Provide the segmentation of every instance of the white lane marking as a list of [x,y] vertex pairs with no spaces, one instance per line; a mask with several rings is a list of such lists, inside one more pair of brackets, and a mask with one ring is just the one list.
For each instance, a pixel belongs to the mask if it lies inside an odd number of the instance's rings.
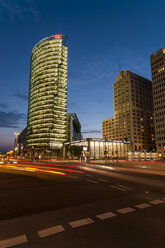
[[116,210],[118,212],[122,214],[129,213],[135,211],[133,208],[127,207],[128,208],[124,208]]
[[90,224],[95,222],[91,219],[89,218],[86,218],[82,219],[75,221],[67,223],[73,228],[76,228],[80,226],[88,225],[89,224]]
[[89,180],[87,179],[86,181],[93,183],[99,183],[97,181]]
[[111,188],[113,188],[124,191],[128,191],[127,190],[116,186],[110,185]]
[[142,209],[152,206],[151,205],[147,203],[143,203],[141,204],[135,205],[135,207]]
[[97,179],[100,181],[104,182],[108,182],[108,180],[104,179]]
[[75,179],[77,179],[79,177],[67,175],[67,177]]
[[117,215],[111,212],[108,212],[101,214],[95,216],[101,220],[107,219],[113,217],[117,216]]
[[156,200],[150,201],[151,204],[156,205],[163,203],[165,203],[163,200],[158,200],[160,199]]
[[40,230],[37,232],[40,238],[41,238],[51,235],[64,231],[66,230],[60,225],[56,225],[58,226],[55,226],[48,228]]
[[87,175],[85,176],[92,177],[92,175],[86,174]]
[[145,191],[146,194],[149,194],[149,191]]
[[121,185],[116,185],[118,186],[128,190],[132,190],[132,188]]
[[21,244],[28,242],[26,235],[20,235],[22,236],[18,236],[11,238],[3,240],[0,241],[0,248],[5,248]]

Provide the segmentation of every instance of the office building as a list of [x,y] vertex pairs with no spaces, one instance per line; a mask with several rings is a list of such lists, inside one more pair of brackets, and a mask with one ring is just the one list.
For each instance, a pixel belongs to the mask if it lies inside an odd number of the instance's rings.
[[27,134],[27,146],[32,152],[34,148],[36,152],[46,151],[50,154],[55,154],[57,150],[62,148],[63,144],[66,140],[66,133],[67,111],[67,73],[68,53],[68,49],[65,43],[65,35],[58,34],[46,38],[37,43],[34,47],[32,51],[31,60],[30,81],[29,94],[28,117]]
[[82,139],[81,129],[81,125],[76,114],[74,113],[68,113],[67,116],[67,141],[71,141],[80,140]]
[[26,151],[26,147],[27,139],[26,141],[27,131],[27,126],[18,136],[18,140],[17,144],[18,152],[21,153],[25,153]]
[[152,83],[150,80],[149,80],[140,76],[129,71],[121,71],[115,82],[113,86],[114,100],[114,117],[103,121],[102,124],[102,132],[103,138],[108,139],[112,139],[126,141],[128,140],[132,142],[133,151],[151,151],[155,150],[155,138],[154,134],[153,111]]
[[152,76],[153,92],[154,112],[155,131],[157,152],[164,152],[165,146],[165,48],[162,48],[151,55],[151,68]]

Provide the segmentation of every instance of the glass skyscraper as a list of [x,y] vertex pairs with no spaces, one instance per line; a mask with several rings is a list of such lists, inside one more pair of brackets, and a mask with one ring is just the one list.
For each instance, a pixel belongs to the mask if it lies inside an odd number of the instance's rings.
[[31,61],[30,79],[29,96],[28,116],[27,139],[27,146],[29,149],[44,150],[50,151],[62,148],[63,144],[66,140],[67,109],[67,75],[68,53],[68,48],[65,43],[65,35],[58,34],[46,38],[37,43],[32,50]]

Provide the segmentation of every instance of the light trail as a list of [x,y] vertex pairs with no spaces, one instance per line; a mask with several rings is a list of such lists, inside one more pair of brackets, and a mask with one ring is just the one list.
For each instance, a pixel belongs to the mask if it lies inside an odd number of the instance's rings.
[[6,165],[3,167],[14,168],[24,167],[27,168],[32,168],[30,169],[35,168],[37,170],[42,169],[51,170],[55,171],[54,170],[64,171],[77,173],[81,174],[85,174],[84,173],[83,171],[72,170],[60,168],[52,167],[46,167],[37,165],[33,166],[35,165],[30,165],[30,167],[27,167],[27,165],[21,164],[17,164],[17,166],[13,165]]
[[61,167],[59,166],[64,167],[72,167],[70,168],[74,167],[72,168],[77,168],[77,166],[71,165],[64,165],[60,164],[48,163],[36,162],[38,163],[34,162],[24,162],[20,161],[21,164],[31,164],[32,163],[33,164],[46,165],[58,166]]
[[[92,169],[95,168],[95,169],[99,168],[100,169],[113,170],[115,172],[123,172],[121,171],[128,172],[134,172],[142,174],[147,174],[158,175],[165,176],[165,171],[161,171],[161,172],[159,171],[147,170],[139,168],[134,169],[128,168],[124,168],[116,166],[112,167],[99,165],[97,164],[88,164],[86,165],[90,165]],[[86,168],[89,170],[89,167]],[[86,169],[85,167],[82,169]]]
[[3,168],[8,169],[19,170],[24,171],[37,172],[41,172],[55,174],[62,175],[66,175],[66,173],[60,172],[49,170],[44,170],[33,167],[29,167],[23,166],[23,168],[20,166],[8,165],[4,165]]
[[[84,172],[75,170],[64,169],[62,168],[51,167],[47,167],[36,165],[37,166],[31,165],[32,169],[33,168],[39,169],[37,168],[42,169],[47,169],[56,170],[65,171],[77,173],[84,174]],[[26,165],[20,164],[16,164],[19,166],[26,167]]]

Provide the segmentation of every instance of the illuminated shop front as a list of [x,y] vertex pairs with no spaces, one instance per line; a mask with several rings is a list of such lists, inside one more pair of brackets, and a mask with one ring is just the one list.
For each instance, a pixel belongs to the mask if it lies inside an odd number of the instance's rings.
[[66,142],[66,134],[67,112],[67,73],[68,53],[68,49],[65,43],[65,36],[60,34],[48,37],[40,41],[33,49],[31,57],[30,83],[29,92],[28,120],[27,135],[27,145],[29,149],[38,149],[45,150],[60,149],[63,147],[63,143]]
[[81,147],[82,151],[84,150],[84,154],[85,154],[91,158],[89,159],[104,159],[105,157],[110,158],[124,158],[126,157],[128,152],[133,150],[132,149],[131,142],[129,141],[112,140],[108,140],[96,138],[88,138],[77,141],[64,143],[65,147],[67,146],[71,147],[74,146]]

